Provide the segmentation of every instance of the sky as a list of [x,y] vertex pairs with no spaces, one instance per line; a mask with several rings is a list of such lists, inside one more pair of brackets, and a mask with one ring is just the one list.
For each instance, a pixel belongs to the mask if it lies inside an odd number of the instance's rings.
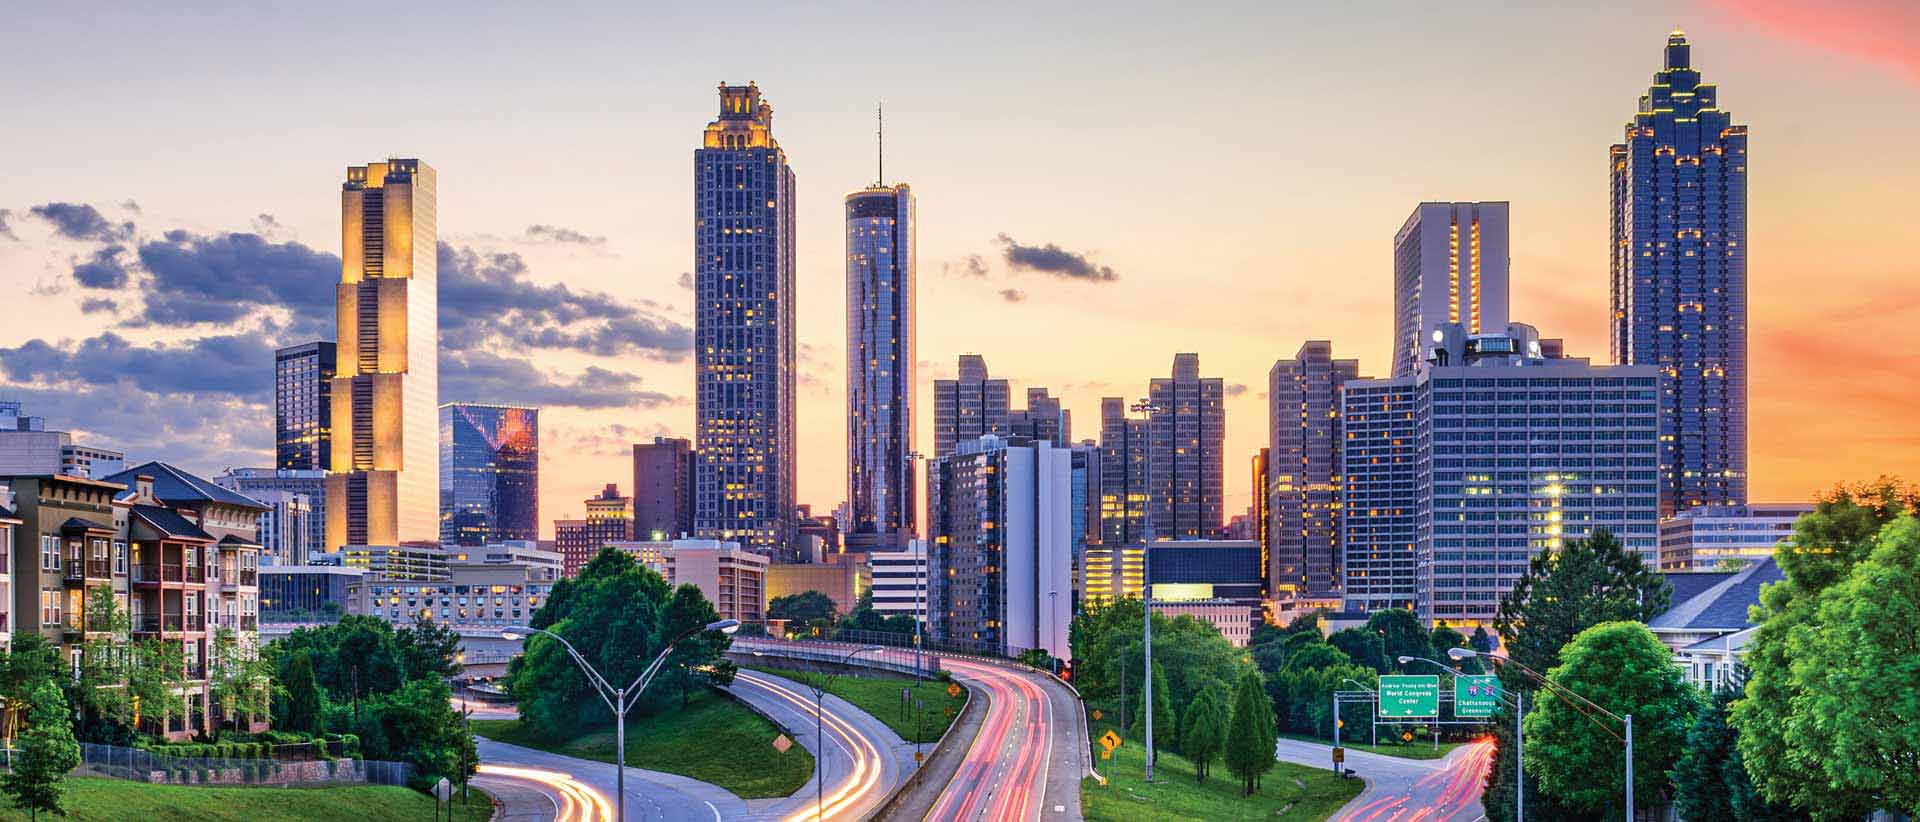
[[1137,397],[1185,351],[1227,384],[1227,511],[1247,507],[1251,454],[1266,442],[1266,372],[1308,339],[1327,339],[1374,377],[1389,370],[1392,235],[1420,200],[1504,200],[1512,203],[1512,317],[1568,340],[1569,353],[1606,360],[1607,158],[1677,26],[1736,121],[1750,125],[1751,490],[1755,500],[1803,499],[1836,483],[1891,473],[1920,478],[1920,437],[1908,423],[1920,386],[1920,265],[1911,249],[1910,193],[1920,185],[1920,45],[1920,8],[1893,0],[1626,2],[1591,8],[1497,8],[1424,3],[1051,5],[751,4],[377,4],[42,4],[13,12],[0,39],[0,285],[0,394],[85,440],[206,473],[272,460],[272,346],[331,336],[343,168],[393,156],[421,158],[439,170],[442,399],[542,405],[542,531],[607,482],[630,484],[629,443],[692,432],[692,152],[717,109],[716,84],[758,82],[798,179],[799,499],[828,510],[845,497],[843,195],[875,180],[874,105],[885,101],[887,181],[911,183],[918,198],[919,446],[931,448],[931,380],[952,375],[958,353],[982,353],[994,375],[1065,396],[1079,438],[1096,436],[1099,397]]

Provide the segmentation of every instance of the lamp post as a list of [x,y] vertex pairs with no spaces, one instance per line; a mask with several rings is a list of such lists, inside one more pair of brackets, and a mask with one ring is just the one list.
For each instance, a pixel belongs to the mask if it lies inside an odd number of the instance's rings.
[[[1145,659],[1143,702],[1145,749],[1145,781],[1152,784],[1155,760],[1153,719],[1151,602],[1152,598],[1149,547],[1154,537],[1152,532],[1151,463],[1151,435],[1143,448],[1143,479],[1147,492],[1142,495],[1147,502],[1143,515],[1142,542],[1143,588],[1142,592]],[[1147,425],[1151,425],[1151,414],[1160,409],[1147,398],[1143,398],[1130,406],[1130,411],[1141,413]]]
[[[1628,822],[1632,822],[1635,812],[1632,714],[1618,715],[1594,703],[1590,700],[1548,679],[1537,672],[1503,654],[1481,653],[1468,648],[1453,648],[1448,651],[1449,658],[1459,660],[1483,656],[1490,659],[1515,666],[1553,693],[1565,699],[1572,699],[1623,724],[1624,729],[1625,769],[1625,809]],[[1611,735],[1613,731],[1590,714],[1581,713]]]
[[626,714],[653,679],[678,643],[697,633],[717,631],[730,635],[740,627],[740,621],[733,619],[722,619],[703,626],[685,631],[667,643],[640,675],[627,688],[615,688],[563,637],[549,630],[527,627],[509,627],[500,632],[501,637],[510,641],[522,640],[535,633],[557,640],[584,672],[589,683],[613,712],[616,723],[616,791],[619,795],[616,806],[616,822],[624,822],[625,795],[624,790],[624,727]]
[[[930,553],[926,544],[921,542],[915,589],[916,598],[915,629],[914,643],[915,647],[915,674],[916,684],[923,674],[924,670],[922,623],[926,619],[924,589],[927,576],[930,570]],[[907,465],[909,483],[916,478],[915,464],[923,455],[917,451],[909,451],[904,455]],[[915,505],[915,500],[909,499],[906,504],[910,511]],[[916,489],[919,483],[912,483]]]
[[[1524,693],[1516,692],[1512,699],[1507,699],[1503,693],[1500,698],[1513,708],[1515,713],[1515,758],[1517,778],[1516,791],[1516,813],[1515,822],[1524,822],[1524,744],[1522,720],[1524,713]],[[1440,668],[1455,676],[1460,675],[1454,668],[1430,659],[1419,657],[1401,656],[1398,661],[1403,665],[1416,660],[1428,663]],[[1462,656],[1453,656],[1451,651],[1463,649],[1450,649],[1449,656],[1456,660],[1466,658]]]
[[[816,821],[823,818],[824,775],[825,759],[824,736],[824,697],[839,672],[827,672],[819,685],[809,681],[805,683],[816,698]],[[853,650],[840,658],[838,664],[842,666],[850,665],[853,658],[859,654],[886,650],[881,646],[870,646]],[[764,655],[756,651],[755,656]]]

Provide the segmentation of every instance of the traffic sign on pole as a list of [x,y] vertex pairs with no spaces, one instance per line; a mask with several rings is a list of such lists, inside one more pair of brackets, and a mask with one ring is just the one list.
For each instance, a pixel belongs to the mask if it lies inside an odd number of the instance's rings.
[[1379,677],[1378,704],[1379,716],[1389,718],[1430,718],[1438,716],[1439,689],[1439,678],[1435,675],[1390,675]]
[[1498,677],[1494,675],[1461,675],[1454,678],[1454,713],[1457,718],[1492,717],[1500,697],[1501,687]]

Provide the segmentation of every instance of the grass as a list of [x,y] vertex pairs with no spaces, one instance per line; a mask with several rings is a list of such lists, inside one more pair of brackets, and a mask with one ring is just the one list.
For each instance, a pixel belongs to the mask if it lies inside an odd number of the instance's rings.
[[[946,691],[947,684],[935,681],[917,682],[901,678],[844,676],[835,677],[828,691],[881,720],[908,742],[936,743],[969,699],[969,691],[963,685],[959,697],[949,697]],[[817,679],[814,673],[780,668],[758,666],[750,668],[805,684]],[[903,688],[910,688],[917,692],[910,697],[923,703],[917,723],[912,709],[903,712],[900,695]]]
[[[1114,751],[1112,759],[1102,760],[1097,742],[1093,753],[1095,766],[1110,780],[1107,786],[1090,777],[1082,781],[1081,795],[1084,818],[1092,822],[1111,820],[1191,820],[1199,822],[1227,819],[1325,820],[1363,790],[1362,780],[1337,778],[1327,770],[1279,762],[1261,779],[1262,788],[1251,797],[1239,797],[1239,781],[1217,760],[1205,784],[1196,783],[1196,769],[1190,761],[1163,749],[1156,763],[1156,783],[1143,783],[1145,757],[1140,743],[1130,740]],[[1110,729],[1119,732],[1110,712],[1100,721],[1088,720],[1090,736],[1096,740]]]
[[[1410,743],[1396,741],[1376,746],[1359,741],[1352,735],[1342,742],[1346,749],[1416,760],[1431,760],[1443,758],[1460,746],[1469,743],[1461,742],[1441,742],[1436,752],[1431,738],[1418,736]],[[1330,745],[1330,738],[1281,732],[1280,736],[1284,738]],[[1356,734],[1367,734],[1367,729],[1357,729]]]
[[[629,717],[626,738],[626,762],[629,766],[681,775],[719,786],[745,799],[789,796],[806,784],[814,767],[813,756],[797,743],[782,754],[771,745],[781,732],[774,724],[719,691],[696,692],[686,710],[673,710],[649,717]],[[613,763],[615,731],[610,726],[570,739],[552,739],[516,720],[472,720],[473,733],[493,740],[580,758]],[[585,709],[605,709],[597,703]]]
[[[218,787],[159,785],[105,778],[75,777],[66,780],[63,804],[69,821],[98,822],[138,819],[144,822],[363,822],[375,819],[412,819],[433,818],[434,798],[402,787],[352,786],[321,788]],[[456,794],[454,822],[483,822],[492,815],[492,803],[481,790],[473,789],[472,805],[461,805]],[[0,820],[28,820],[30,814],[8,807],[0,810]]]

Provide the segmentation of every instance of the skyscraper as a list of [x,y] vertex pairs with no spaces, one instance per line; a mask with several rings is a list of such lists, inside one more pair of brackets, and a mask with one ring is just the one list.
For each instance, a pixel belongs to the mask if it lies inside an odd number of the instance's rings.
[[1027,404],[1025,408],[1009,412],[1008,428],[1013,435],[1049,441],[1056,447],[1064,448],[1071,446],[1071,412],[1063,407],[1060,398],[1052,397],[1046,387],[1028,387],[1027,392]]
[[894,535],[900,547],[913,528],[915,516],[913,473],[906,456],[914,451],[913,401],[915,364],[915,202],[908,184],[877,185],[845,196],[846,233],[848,458],[847,497],[853,517],[847,528],[852,534]]
[[1469,334],[1502,334],[1508,322],[1509,284],[1508,204],[1504,202],[1459,203],[1427,202],[1419,204],[1395,236],[1394,260],[1395,270],[1394,287],[1395,333],[1392,377],[1406,377],[1426,358],[1422,350],[1424,333],[1438,325],[1451,322],[1461,324]]
[[934,380],[935,448],[932,458],[937,459],[952,453],[959,443],[972,440],[986,434],[1005,435],[1009,432],[1010,397],[1007,380],[990,378],[984,358],[977,354],[963,354],[958,357],[957,378],[950,380]]
[[1613,363],[1658,366],[1668,378],[1663,401],[1669,432],[1661,451],[1663,515],[1698,506],[1744,504],[1747,496],[1747,129],[1719,107],[1718,89],[1690,65],[1690,48],[1684,33],[1675,30],[1667,39],[1664,65],[1625,128],[1624,141],[1610,147],[1611,235],[1610,343]]
[[1358,379],[1358,360],[1335,360],[1330,341],[1306,341],[1292,359],[1278,360],[1269,373],[1269,442],[1266,477],[1264,483],[1270,548],[1267,571],[1273,596],[1282,598],[1322,600],[1339,598],[1341,586],[1339,539],[1343,487],[1342,444],[1345,437],[1340,410],[1340,387],[1345,381]]
[[471,403],[448,403],[439,408],[440,446],[440,542],[474,547],[508,540],[538,540],[539,409],[521,406]]
[[326,551],[345,545],[394,545],[403,541],[436,540],[439,535],[438,425],[436,172],[418,159],[394,159],[348,168],[342,195],[342,278],[337,287],[337,357],[332,389],[332,474],[326,479]]
[[1066,657],[1073,591],[1071,531],[1072,509],[1070,452],[1024,438],[986,437],[962,443],[954,454],[933,461],[929,466],[928,533],[933,552],[928,599],[932,634],[937,641],[979,644],[985,650],[1010,656],[1038,647],[1056,656]]
[[772,131],[773,110],[755,85],[720,85],[720,116],[707,125],[695,154],[696,442],[698,453],[694,529],[699,536],[737,541],[758,553],[790,555],[795,505],[795,177]]
[[633,529],[635,538],[658,541],[689,537],[693,531],[693,502],[696,455],[689,440],[679,438],[655,437],[652,443],[633,444],[633,495],[634,516]]
[[1221,378],[1200,378],[1197,353],[1176,354],[1171,377],[1151,380],[1148,397],[1155,408],[1148,422],[1149,459],[1147,464],[1150,514],[1149,539],[1214,537],[1223,524],[1224,470],[1224,385]]
[[1147,422],[1129,418],[1127,400],[1117,397],[1106,397],[1101,400],[1101,436],[1099,444],[1100,543],[1113,549],[1142,544],[1147,538],[1144,530],[1147,502]]
[[331,466],[331,403],[332,381],[336,374],[336,345],[330,341],[314,342],[278,349],[275,356],[276,468],[284,470],[328,470]]
[[569,578],[573,577],[603,549],[611,543],[632,541],[633,536],[632,499],[619,494],[617,484],[606,484],[601,493],[584,501],[585,519],[559,519],[554,522],[555,548],[562,556],[563,572]]

